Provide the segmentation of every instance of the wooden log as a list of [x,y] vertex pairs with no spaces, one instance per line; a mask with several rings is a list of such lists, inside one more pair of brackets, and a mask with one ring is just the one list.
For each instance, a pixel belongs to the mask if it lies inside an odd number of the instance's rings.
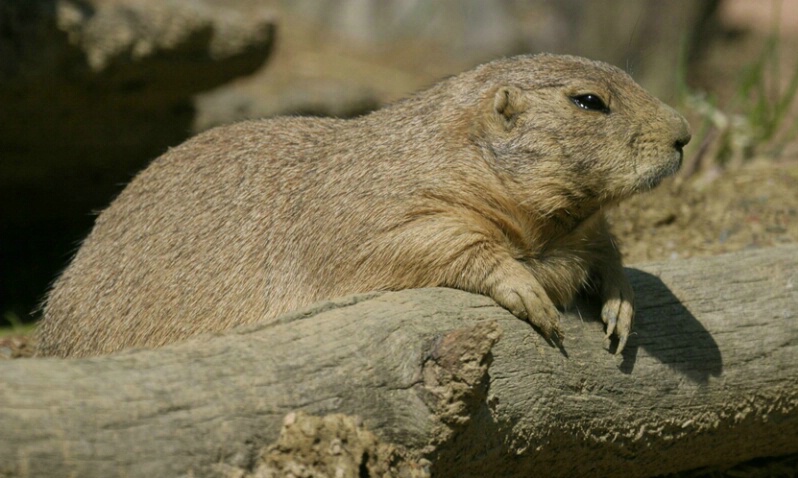
[[409,456],[426,459],[433,476],[650,476],[703,467],[726,466],[757,457],[798,453],[798,246],[790,246],[698,259],[651,264],[628,270],[638,298],[635,331],[619,358],[604,349],[602,327],[593,306],[579,305],[562,320],[567,337],[563,350],[549,346],[533,329],[484,297],[445,288],[366,294],[323,303],[270,324],[154,350],[81,360],[23,359],[0,364],[0,477],[56,476],[214,476],[256,470],[262,449],[277,440],[284,417],[295,410],[322,416],[335,413],[358,416],[380,439],[403,448]]

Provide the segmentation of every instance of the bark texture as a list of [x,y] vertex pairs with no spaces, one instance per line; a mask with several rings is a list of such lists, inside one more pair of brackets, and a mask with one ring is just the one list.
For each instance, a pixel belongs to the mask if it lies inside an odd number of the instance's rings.
[[[305,414],[359,416],[362,421],[346,422],[346,435],[325,435],[328,455],[338,460],[356,436],[372,432],[386,447],[374,448],[372,437],[356,446],[353,469],[330,467],[346,476],[370,476],[390,472],[397,476],[611,476],[648,476],[704,467],[724,467],[756,457],[798,453],[798,247],[791,246],[699,259],[651,264],[627,270],[638,297],[635,331],[621,357],[611,356],[604,347],[602,326],[593,307],[582,303],[562,319],[567,339],[562,349],[551,347],[532,329],[487,298],[444,288],[360,295],[323,303],[273,324],[155,350],[82,360],[28,359],[0,363],[0,476],[222,476],[269,475],[263,462],[277,463],[276,453],[304,453],[278,443],[283,425],[304,426]],[[379,449],[387,461],[378,464],[370,449]],[[305,433],[311,437],[322,426],[315,422]]]

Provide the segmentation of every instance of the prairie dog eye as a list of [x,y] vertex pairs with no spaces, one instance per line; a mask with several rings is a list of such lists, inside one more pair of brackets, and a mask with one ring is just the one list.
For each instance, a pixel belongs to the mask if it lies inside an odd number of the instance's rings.
[[570,98],[577,106],[586,110],[597,111],[604,113],[608,113],[610,112],[609,108],[602,99],[601,97],[595,94],[586,94],[582,95],[571,96]]

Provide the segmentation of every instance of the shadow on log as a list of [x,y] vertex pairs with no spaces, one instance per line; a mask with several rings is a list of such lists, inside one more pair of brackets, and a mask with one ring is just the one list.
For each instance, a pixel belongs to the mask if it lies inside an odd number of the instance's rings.
[[[636,290],[643,292],[636,300],[638,311],[635,318],[635,330],[634,339],[624,353],[620,370],[629,374],[633,373],[639,348],[645,349],[645,353],[681,373],[692,382],[704,385],[708,384],[710,377],[719,377],[723,370],[723,362],[720,350],[712,335],[658,276],[642,270],[633,269],[628,271],[631,280],[635,285]],[[708,276],[712,271],[707,268],[697,272],[690,286],[695,287],[698,280],[702,283],[705,290],[707,284],[717,283],[718,277]],[[686,283],[673,285],[677,290]],[[598,316],[599,312],[597,309],[591,316]]]
[[[354,457],[352,467],[324,468],[350,476],[377,476],[388,471],[396,476],[614,476],[652,476],[705,467],[725,467],[757,457],[798,453],[798,247],[790,246],[698,259],[651,264],[628,270],[638,298],[636,331],[620,358],[603,348],[603,329],[592,306],[580,304],[562,320],[567,338],[564,350],[550,347],[536,332],[485,297],[445,288],[364,294],[324,303],[271,324],[154,350],[81,360],[33,359],[0,363],[0,476],[270,476],[262,466],[279,450],[288,450],[286,424],[304,427],[310,437],[323,425],[305,425],[306,414],[361,417],[342,427],[347,433],[309,442],[317,454],[324,442],[330,458],[340,460],[342,447]],[[382,455],[365,445],[350,449],[347,437],[367,436],[367,428],[379,439]],[[301,457],[295,457],[290,468],[301,473]]]

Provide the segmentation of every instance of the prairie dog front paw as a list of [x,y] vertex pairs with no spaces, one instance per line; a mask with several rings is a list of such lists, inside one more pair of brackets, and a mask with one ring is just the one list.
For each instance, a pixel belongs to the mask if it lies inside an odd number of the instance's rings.
[[603,288],[604,289],[603,298],[604,303],[602,308],[601,317],[606,326],[606,330],[605,341],[608,343],[613,334],[617,336],[619,340],[619,344],[615,353],[620,354],[623,350],[625,346],[632,329],[634,314],[634,294],[627,280],[624,277],[613,284],[605,284]]
[[534,276],[519,265],[520,272],[510,271],[499,272],[494,278],[494,284],[490,289],[489,295],[499,304],[518,317],[527,321],[540,330],[544,338],[562,341],[564,335],[560,327],[560,314],[542,286]]

